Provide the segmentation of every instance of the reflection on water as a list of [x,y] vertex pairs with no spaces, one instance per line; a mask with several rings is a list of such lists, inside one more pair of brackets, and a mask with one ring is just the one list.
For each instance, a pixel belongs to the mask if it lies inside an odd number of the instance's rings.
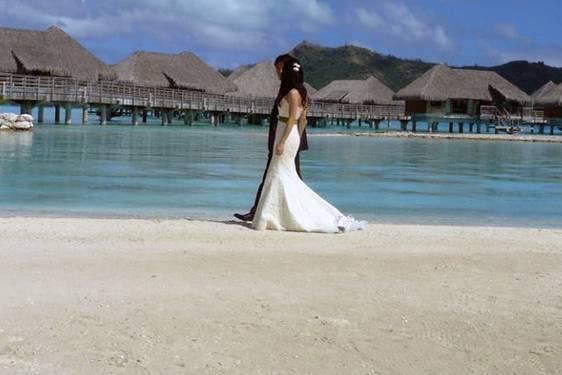
[[2,152],[2,158],[23,158],[27,157],[31,155],[32,146],[33,142],[33,133],[28,131],[18,131],[4,130],[1,132],[0,143],[0,152]]
[[[111,216],[228,218],[232,212],[247,210],[252,201],[266,159],[266,128],[239,128],[126,126],[56,126],[44,125],[29,133],[0,134],[0,209],[4,215],[21,214]],[[558,144],[502,142],[448,141],[322,136],[323,132],[311,129],[310,151],[302,153],[302,168],[305,181],[319,193],[344,211],[373,221],[388,222],[555,226],[562,226],[562,147]]]

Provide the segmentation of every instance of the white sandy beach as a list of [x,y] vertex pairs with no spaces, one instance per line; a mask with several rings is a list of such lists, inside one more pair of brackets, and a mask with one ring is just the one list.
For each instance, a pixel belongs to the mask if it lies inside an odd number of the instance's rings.
[[0,374],[288,374],[562,374],[562,230],[468,227],[371,225],[366,232],[338,235],[256,232],[241,225],[181,220],[161,221],[92,219],[0,218]]

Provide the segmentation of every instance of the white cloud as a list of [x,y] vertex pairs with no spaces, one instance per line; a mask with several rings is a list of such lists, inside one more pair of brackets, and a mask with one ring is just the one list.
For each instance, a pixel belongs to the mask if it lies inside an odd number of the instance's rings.
[[391,0],[379,0],[373,4],[373,9],[360,8],[355,11],[355,15],[360,24],[364,27],[376,31],[383,36],[387,36],[408,43],[425,44],[429,43],[438,48],[444,50],[448,50],[452,48],[454,44],[452,40],[449,36],[444,26],[440,24],[433,26],[430,19],[424,15],[420,14],[415,14],[404,2]]
[[[334,18],[333,13],[329,5],[317,0],[286,0],[290,10],[291,8],[295,17],[293,22],[314,22],[318,24],[325,24],[332,21]],[[278,2],[282,4],[282,1]]]
[[521,37],[515,26],[509,23],[503,22],[499,22],[501,23],[497,23],[495,28],[499,35],[505,37],[509,39],[518,39]]
[[371,29],[380,27],[384,25],[382,17],[374,10],[369,11],[365,9],[361,8],[355,11],[357,18],[362,25],[367,28]]
[[72,36],[80,38],[101,39],[109,36],[130,37],[161,40],[170,43],[188,41],[190,46],[198,45],[202,48],[226,50],[252,50],[271,47],[271,40],[280,40],[279,35],[293,29],[295,25],[300,25],[300,29],[309,32],[315,32],[317,27],[333,20],[332,10],[326,2],[318,0],[137,0],[133,2],[129,0],[103,0],[89,1],[57,0],[46,2],[42,0],[21,0],[16,3],[6,0],[0,0],[0,9],[4,9],[0,17],[0,23],[24,27],[46,28],[51,25],[58,25]]
[[434,39],[435,41],[441,48],[446,49],[451,47],[453,43],[446,33],[442,26],[439,25],[435,27],[434,32]]

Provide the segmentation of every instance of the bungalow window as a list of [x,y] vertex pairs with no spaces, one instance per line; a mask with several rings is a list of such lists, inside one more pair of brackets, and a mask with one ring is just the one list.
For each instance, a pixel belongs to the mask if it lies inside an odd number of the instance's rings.
[[468,101],[464,100],[453,100],[451,101],[452,109],[451,107],[452,113],[459,114],[466,114],[468,111]]
[[440,112],[442,109],[442,102],[440,101],[430,101],[429,104],[429,112]]

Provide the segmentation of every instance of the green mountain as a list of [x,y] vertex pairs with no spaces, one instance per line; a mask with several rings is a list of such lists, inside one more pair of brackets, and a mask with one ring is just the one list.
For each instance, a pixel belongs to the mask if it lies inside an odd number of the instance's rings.
[[[318,89],[337,79],[364,79],[371,75],[375,76],[396,92],[404,87],[427,71],[436,64],[417,60],[403,59],[390,55],[382,55],[369,49],[351,45],[347,45],[339,47],[326,47],[306,41],[302,41],[290,52],[300,59],[305,69],[306,81]],[[466,66],[460,68],[466,68],[495,71],[502,76],[530,95],[547,82],[551,80],[556,83],[562,82],[562,68],[551,67],[541,62],[532,63],[525,61],[514,61],[502,65],[490,67],[474,66]],[[224,69],[220,71],[226,76],[232,71]]]
[[478,66],[464,67],[473,69],[490,70],[494,71],[529,94],[533,93],[549,81],[560,83],[562,82],[562,68],[552,67],[544,64],[544,62],[513,61],[502,65],[491,67],[482,67]]
[[385,56],[365,48],[349,45],[334,48],[322,46],[304,41],[297,46],[290,52],[300,59],[305,69],[306,79],[310,84],[319,89],[336,79],[364,79],[371,75],[373,75],[395,91],[405,86],[431,68],[434,64],[416,60],[401,59],[391,55]]

